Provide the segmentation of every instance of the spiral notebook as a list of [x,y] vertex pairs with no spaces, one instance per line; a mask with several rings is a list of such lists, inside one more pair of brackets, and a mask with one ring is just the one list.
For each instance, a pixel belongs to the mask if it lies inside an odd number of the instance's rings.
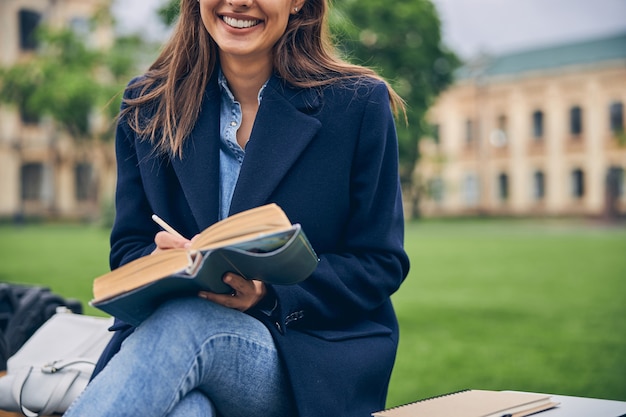
[[522,417],[555,407],[559,404],[552,401],[550,395],[521,392],[477,390],[465,390],[462,391],[422,400],[416,402],[382,411],[373,413],[372,417]]

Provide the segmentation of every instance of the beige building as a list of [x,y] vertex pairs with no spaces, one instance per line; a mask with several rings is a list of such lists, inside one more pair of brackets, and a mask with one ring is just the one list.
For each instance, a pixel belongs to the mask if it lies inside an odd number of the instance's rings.
[[626,34],[482,59],[461,69],[455,84],[441,95],[428,114],[433,127],[433,136],[421,141],[420,148],[422,158],[416,170],[422,189],[421,210],[425,216],[467,215],[483,214],[496,215],[575,215],[594,216],[626,214],[626,193],[624,189],[624,172],[626,168],[626,136],[624,129],[626,94]]
[[[114,158],[111,144],[104,145],[90,142],[80,144],[58,129],[52,120],[33,120],[14,106],[0,106],[0,218],[25,217],[43,217],[88,218],[97,214],[103,201],[111,198],[114,178]],[[109,0],[0,0],[0,66],[6,67],[17,62],[27,62],[37,49],[37,40],[31,35],[41,23],[54,27],[68,26],[86,36],[90,45],[95,48],[107,48],[113,39],[112,29],[104,27],[93,33],[88,30],[90,17],[100,8],[109,6]]]

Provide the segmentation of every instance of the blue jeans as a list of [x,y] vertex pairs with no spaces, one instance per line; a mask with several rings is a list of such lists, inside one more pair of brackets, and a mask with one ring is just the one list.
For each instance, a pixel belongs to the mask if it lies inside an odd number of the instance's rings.
[[246,314],[196,297],[178,299],[165,303],[124,341],[120,350],[94,379],[66,413],[65,417],[128,416],[170,417],[219,416],[225,417],[282,416],[288,417],[296,414],[289,383],[270,333],[260,321]]

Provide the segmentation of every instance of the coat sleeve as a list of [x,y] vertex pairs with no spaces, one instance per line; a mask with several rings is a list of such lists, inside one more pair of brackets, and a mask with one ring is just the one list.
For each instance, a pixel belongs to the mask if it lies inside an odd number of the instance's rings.
[[[158,230],[151,220],[151,209],[146,196],[144,184],[139,165],[139,159],[136,147],[135,134],[129,126],[126,118],[123,114],[117,124],[115,144],[117,168],[117,179],[115,203],[116,215],[111,235],[110,268],[114,269],[137,258],[147,255],[155,249],[154,236]],[[127,88],[124,97],[128,97],[132,92],[132,88]]]
[[318,267],[311,277],[299,285],[290,287],[272,287],[278,300],[276,319],[295,328],[332,328],[350,324],[374,314],[375,310],[388,303],[390,295],[397,290],[408,273],[409,261],[403,248],[404,228],[402,201],[398,169],[398,146],[394,120],[390,109],[388,92],[385,85],[381,83],[372,88],[367,95],[358,126],[357,141],[351,161],[349,206],[344,227],[336,237],[336,250],[319,254],[320,260]]

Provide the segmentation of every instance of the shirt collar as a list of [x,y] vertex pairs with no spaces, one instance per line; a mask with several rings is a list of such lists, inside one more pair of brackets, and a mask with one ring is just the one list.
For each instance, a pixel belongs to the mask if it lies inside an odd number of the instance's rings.
[[[219,69],[218,78],[218,83],[223,94],[225,94],[229,97],[232,102],[236,102],[235,98],[233,94],[228,85],[228,83],[221,69]],[[258,95],[258,101],[260,105],[263,93],[269,81],[269,78],[263,85],[260,89]]]

